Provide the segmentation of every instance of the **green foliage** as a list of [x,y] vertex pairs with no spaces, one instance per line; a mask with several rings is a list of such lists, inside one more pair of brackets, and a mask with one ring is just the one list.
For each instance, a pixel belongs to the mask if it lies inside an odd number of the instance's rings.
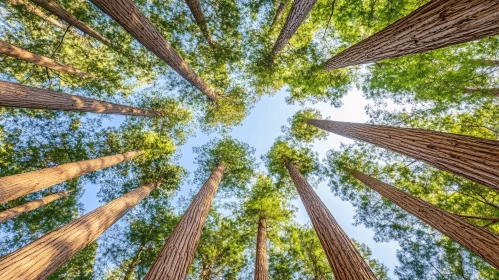
[[322,119],[322,115],[318,110],[312,109],[305,109],[297,112],[292,118],[288,119],[288,121],[290,124],[289,135],[298,141],[308,143],[312,142],[316,139],[325,139],[327,135],[326,131],[318,128],[307,123],[308,120],[315,119]]

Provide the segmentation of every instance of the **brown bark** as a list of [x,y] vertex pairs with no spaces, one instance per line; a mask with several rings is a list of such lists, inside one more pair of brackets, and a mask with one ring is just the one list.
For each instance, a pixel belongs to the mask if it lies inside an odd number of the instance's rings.
[[499,191],[499,141],[454,134],[418,129],[411,129],[386,126],[319,120],[309,120],[309,124],[348,138],[364,141],[425,162],[437,168],[469,179]]
[[284,25],[278,37],[272,50],[272,57],[278,56],[279,54],[289,42],[291,38],[296,32],[301,24],[305,19],[315,4],[317,0],[295,0],[287,17]]
[[91,172],[109,167],[117,164],[121,162],[130,160],[135,157],[143,153],[142,151],[134,151],[126,153],[103,157],[56,166],[34,171],[13,175],[0,178],[0,204],[49,187],[61,183],[65,181]]
[[366,63],[418,53],[421,53],[451,45],[467,42],[499,34],[499,0],[433,0],[417,9],[407,16],[397,21],[376,34],[345,50],[327,61],[324,70],[328,70]]
[[258,225],[257,245],[256,250],[255,270],[254,279],[257,280],[269,280],[268,272],[267,251],[267,224],[265,219],[260,219]]
[[478,93],[489,94],[494,95],[499,97],[499,88],[489,88],[485,89],[475,88],[465,88],[464,91],[466,93]]
[[284,0],[282,1],[281,1],[276,11],[276,13],[273,19],[271,26],[272,29],[278,21],[282,13],[287,6],[290,1],[291,0]]
[[23,49],[14,45],[8,43],[0,40],[0,54],[5,54],[9,56],[26,62],[35,64],[40,66],[49,68],[56,71],[63,72],[69,74],[75,75],[82,78],[88,78],[99,79],[93,75],[67,65],[59,63],[52,59],[47,57],[41,56]]
[[34,201],[29,202],[22,205],[11,208],[0,213],[0,224],[14,218],[26,212],[28,212],[43,206],[65,196],[69,195],[73,191],[64,191],[59,193],[53,194]]
[[195,20],[203,35],[206,39],[210,47],[215,48],[216,44],[213,39],[209,30],[206,19],[201,8],[201,6],[199,0],[185,0],[189,8],[195,19]]
[[35,241],[1,258],[0,259],[0,269],[3,280],[34,279],[45,279],[63,265],[82,249],[95,240],[126,213],[146,197],[159,185],[159,182],[139,187],[108,203],[62,227],[47,234]]
[[198,76],[182,58],[179,53],[170,46],[166,40],[139,9],[132,0],[92,0],[90,1],[116,21],[128,32],[143,45],[161,59],[180,75],[195,87],[197,88],[211,100],[216,101],[219,96],[214,90],[210,88],[208,84]]
[[48,11],[52,14],[56,16],[60,19],[80,30],[84,33],[92,37],[106,45],[111,45],[111,42],[106,38],[86,24],[79,20],[74,16],[52,0],[32,0],[32,1]]
[[36,7],[22,0],[5,0],[9,3],[14,6],[18,6],[22,7],[28,11],[30,13],[37,16],[50,23],[62,29],[66,29],[68,26],[48,16],[42,11]]
[[0,106],[37,109],[43,109],[69,111],[91,112],[96,113],[141,116],[157,116],[158,114],[154,111],[148,110],[106,102],[80,96],[72,95],[23,85],[0,81]]
[[458,243],[462,246],[480,257],[499,270],[499,237],[483,228],[473,225],[466,220],[441,209],[423,200],[402,191],[390,185],[384,183],[376,179],[357,171],[351,171],[352,175],[363,183],[400,207]]
[[191,203],[173,232],[168,238],[161,252],[144,279],[147,280],[177,280],[186,279],[191,264],[206,220],[214,197],[223,175],[226,168],[223,162],[219,164],[202,187]]
[[377,279],[360,254],[356,249],[353,243],[339,225],[307,181],[296,167],[292,163],[287,163],[286,166],[313,225],[321,243],[333,272],[335,279],[340,280],[354,280]]

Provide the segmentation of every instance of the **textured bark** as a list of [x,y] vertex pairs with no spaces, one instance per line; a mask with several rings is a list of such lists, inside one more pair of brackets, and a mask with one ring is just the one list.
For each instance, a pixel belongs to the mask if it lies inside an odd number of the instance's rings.
[[269,280],[268,272],[267,249],[267,224],[265,219],[260,219],[258,225],[257,245],[256,250],[255,269],[254,280]]
[[82,22],[55,2],[51,0],[32,0],[32,1],[45,9],[55,16],[71,25],[80,30],[84,33],[92,37],[106,45],[111,45],[110,41],[99,33],[86,24]]
[[284,0],[284,2],[281,1],[276,11],[276,13],[272,22],[271,27],[273,28],[278,21],[282,13],[287,6],[290,1],[291,0]]
[[0,40],[0,54],[5,54],[9,56],[26,62],[35,64],[40,66],[49,68],[56,71],[63,72],[69,74],[75,75],[82,78],[88,78],[99,79],[93,75],[67,65],[62,64],[50,58],[38,55],[28,51],[16,46]]
[[499,270],[499,237],[485,229],[474,225],[464,219],[443,210],[423,200],[408,194],[394,187],[362,173],[357,171],[351,171],[352,175],[363,183],[400,207],[458,243],[462,246],[480,257]]
[[211,34],[208,27],[206,19],[201,8],[201,6],[199,0],[185,0],[190,10],[193,15],[198,26],[200,28],[203,35],[206,39],[210,46],[210,47],[215,48],[216,44],[212,38]]
[[199,77],[182,58],[179,53],[170,46],[166,40],[139,9],[132,0],[92,0],[90,1],[116,21],[128,32],[143,45],[161,59],[180,75],[207,96],[210,100],[215,101],[218,99],[218,94],[206,84],[206,82]]
[[98,170],[106,168],[117,164],[121,162],[130,160],[135,157],[143,153],[142,151],[134,151],[126,153],[103,157],[56,166],[34,171],[13,175],[0,178],[0,203],[3,203],[63,182],[70,179]]
[[287,17],[284,25],[278,37],[272,50],[272,56],[275,57],[279,55],[279,54],[289,42],[291,38],[296,32],[301,24],[305,19],[315,4],[317,0],[295,0]]
[[451,45],[467,42],[499,34],[499,1],[495,0],[433,0],[417,9],[407,16],[395,22],[381,31],[338,54],[326,62],[325,70],[328,70],[366,63],[418,53],[421,53]]
[[62,227],[47,234],[35,241],[1,258],[0,259],[0,269],[3,280],[34,279],[45,279],[63,265],[82,249],[95,240],[126,213],[146,197],[160,184],[154,183],[139,187],[128,193],[108,203]]
[[319,120],[308,120],[309,124],[333,133],[349,138],[364,141],[425,162],[439,169],[459,175],[499,191],[499,141],[478,138],[454,134],[418,129],[412,129],[375,125]]
[[214,197],[223,175],[226,168],[224,164],[220,163],[202,187],[191,203],[173,232],[168,238],[161,252],[144,279],[147,280],[177,280],[186,279],[191,264],[200,239],[203,227],[207,217]]
[[26,212],[28,212],[43,206],[65,196],[69,195],[73,191],[64,191],[59,193],[53,194],[34,201],[29,202],[19,206],[11,208],[0,213],[0,224],[14,218]]
[[339,225],[307,181],[296,167],[292,163],[287,163],[286,166],[317,234],[324,250],[336,280],[354,280],[377,279],[360,254],[356,249],[353,243]]
[[472,88],[465,88],[464,91],[466,93],[476,93],[491,94],[499,97],[499,88],[490,88],[486,89]]
[[36,7],[22,0],[5,0],[12,5],[17,6],[23,7],[25,9],[30,13],[37,16],[50,23],[62,29],[66,29],[68,26],[48,16],[42,11]]
[[105,114],[131,115],[136,116],[157,116],[158,114],[154,111],[148,110],[106,102],[80,96],[72,95],[38,88],[0,81],[0,106],[37,109],[89,112]]

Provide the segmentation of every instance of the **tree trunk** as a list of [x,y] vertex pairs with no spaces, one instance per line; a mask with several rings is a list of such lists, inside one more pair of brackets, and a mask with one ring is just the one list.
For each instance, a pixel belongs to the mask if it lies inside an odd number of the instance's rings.
[[272,22],[271,27],[272,29],[278,21],[282,13],[287,6],[290,1],[291,0],[282,0],[279,5],[276,11],[276,13]]
[[478,138],[454,134],[418,129],[411,129],[385,126],[318,120],[309,120],[309,124],[345,137],[365,141],[425,162],[437,168],[466,178],[494,189],[499,190],[499,141]]
[[142,240],[138,250],[136,254],[133,258],[129,266],[128,267],[124,277],[124,280],[132,280],[134,271],[136,266],[140,263],[140,259],[139,259],[141,255],[144,250],[149,237],[154,227],[154,223],[151,223],[147,234],[145,239]]
[[54,15],[60,19],[75,27],[80,30],[84,33],[92,37],[106,45],[111,45],[111,43],[108,39],[103,36],[86,24],[82,22],[55,2],[51,0],[31,0]]
[[421,53],[451,45],[463,43],[499,34],[499,0],[433,0],[417,9],[407,16],[395,22],[381,31],[338,54],[326,62],[325,70],[328,70],[366,63],[413,54]]
[[62,29],[66,29],[68,26],[48,16],[42,11],[36,7],[22,0],[5,0],[9,3],[14,6],[20,6],[27,10],[30,13],[37,16],[50,23]]
[[34,171],[13,175],[0,178],[0,204],[49,187],[79,176],[115,165],[121,162],[130,160],[135,157],[143,153],[142,151],[134,151],[126,153],[103,157],[56,166]]
[[207,24],[206,19],[201,8],[201,6],[199,0],[185,0],[190,10],[193,15],[198,26],[200,28],[203,35],[209,43],[210,47],[215,48],[216,44],[212,38]]
[[296,32],[301,24],[305,19],[315,4],[317,0],[295,0],[287,17],[284,25],[278,37],[272,50],[272,57],[277,57],[279,54],[289,42],[291,38]]
[[132,0],[90,0],[94,4],[116,21],[128,32],[143,45],[161,59],[180,75],[209,98],[210,100],[215,101],[218,99],[218,94],[205,83],[190,67],[182,58],[179,53],[170,46],[166,40],[139,9]]
[[474,88],[465,88],[464,91],[466,93],[481,93],[489,95],[490,94],[494,95],[499,97],[499,88],[488,88],[484,89]]
[[135,189],[62,227],[47,234],[35,241],[1,258],[0,259],[0,268],[3,280],[34,279],[45,279],[68,261],[77,253],[99,237],[103,232],[111,226],[126,213],[146,197],[160,184],[157,181],[156,183],[145,185]]
[[354,280],[377,279],[371,270],[355,247],[353,243],[339,225],[307,181],[296,167],[290,163],[285,164],[313,225],[324,250],[336,280]]
[[268,272],[267,251],[267,224],[265,219],[260,219],[258,225],[257,245],[256,250],[255,271],[254,280],[269,280]]
[[63,72],[69,74],[75,75],[82,78],[89,78],[98,79],[96,76],[82,71],[67,65],[62,64],[50,58],[38,55],[28,51],[16,46],[0,40],[0,54],[5,54],[9,56],[26,62],[35,64],[40,66],[49,68],[56,71]]
[[0,224],[14,218],[26,212],[28,212],[43,206],[65,196],[69,195],[73,191],[65,191],[50,195],[34,201],[29,202],[19,206],[11,208],[0,213]]
[[0,106],[23,108],[71,111],[89,112],[105,114],[130,115],[137,116],[157,116],[158,114],[154,111],[148,110],[106,102],[80,96],[72,95],[23,85],[0,81]]
[[472,224],[466,220],[441,209],[423,200],[404,192],[403,191],[369,176],[357,171],[351,171],[352,175],[367,186],[374,190],[412,215],[413,215],[448,237],[455,241],[465,248],[477,255],[499,270],[499,237],[485,229]]
[[191,203],[173,232],[168,238],[161,252],[144,279],[147,280],[177,280],[186,279],[191,264],[206,220],[214,197],[223,175],[226,168],[223,162],[219,164],[202,187]]

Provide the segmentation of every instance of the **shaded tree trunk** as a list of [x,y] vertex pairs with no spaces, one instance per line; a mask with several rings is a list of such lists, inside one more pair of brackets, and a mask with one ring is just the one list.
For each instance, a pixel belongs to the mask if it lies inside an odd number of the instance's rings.
[[267,224],[265,219],[260,219],[258,225],[257,245],[256,250],[255,268],[255,272],[254,279],[257,280],[269,280],[268,272],[267,249]]
[[115,165],[121,162],[130,160],[135,157],[143,153],[142,151],[134,151],[126,153],[92,159],[88,160],[69,163],[34,171],[13,175],[0,178],[0,203],[3,203],[63,182],[70,179],[89,173]]
[[43,109],[69,111],[91,112],[95,113],[124,115],[143,116],[156,116],[159,114],[154,111],[148,110],[106,102],[80,96],[72,95],[23,85],[0,81],[0,106],[37,109]]
[[195,19],[195,20],[203,35],[206,39],[210,46],[210,47],[215,48],[216,44],[212,38],[211,34],[208,27],[206,19],[201,8],[201,6],[199,0],[185,0],[189,8]]
[[340,53],[327,61],[324,69],[328,70],[366,63],[424,52],[445,47],[451,45],[467,42],[499,34],[499,2],[495,0],[433,0],[417,9],[407,16],[399,20],[377,33]]
[[65,191],[53,194],[52,194],[37,200],[26,203],[22,205],[11,208],[0,213],[0,224],[14,218],[26,212],[28,212],[43,206],[65,196],[69,195],[73,191]]
[[124,277],[124,280],[132,280],[133,278],[133,274],[136,267],[140,262],[140,257],[142,253],[145,249],[146,244],[151,233],[154,227],[154,223],[151,223],[147,234],[145,238],[141,242],[136,254],[133,258],[129,266],[128,267]]
[[75,75],[82,78],[88,78],[99,79],[93,75],[67,65],[57,62],[50,58],[38,55],[34,53],[28,51],[16,46],[0,40],[0,54],[5,54],[11,57],[30,63],[34,64],[51,69],[56,71],[63,72],[69,74]]
[[272,29],[278,21],[282,13],[287,6],[290,1],[291,0],[284,0],[282,1],[281,1],[276,11],[276,13],[273,19],[271,26]]
[[357,171],[349,171],[353,176],[363,183],[403,209],[421,220],[458,243],[462,246],[480,257],[499,270],[499,237],[485,229],[472,224],[464,219],[452,214],[416,197],[406,193],[401,190],[362,173]]
[[95,240],[126,213],[146,197],[160,184],[157,181],[156,183],[145,185],[135,189],[62,227],[47,234],[35,241],[1,258],[0,259],[0,268],[3,280],[34,279],[45,279],[68,261],[77,253]]
[[478,93],[489,94],[494,95],[499,97],[499,88],[489,88],[485,89],[475,88],[465,88],[464,91],[466,93]]
[[111,45],[111,42],[106,38],[86,24],[82,22],[55,2],[51,0],[31,0],[48,11],[55,16],[80,30],[84,33],[92,37],[106,45]]
[[180,221],[168,238],[161,252],[144,279],[147,280],[162,280],[166,279],[177,280],[186,279],[191,264],[200,239],[203,227],[208,215],[212,202],[222,178],[226,167],[223,163],[219,163],[217,167],[213,172],[195,197],[182,217]]
[[321,243],[333,272],[335,279],[340,280],[354,280],[377,279],[360,254],[356,249],[353,243],[339,225],[307,181],[296,167],[290,163],[286,163],[289,174],[292,179]]
[[9,3],[14,6],[18,6],[22,7],[28,11],[30,13],[37,16],[50,23],[62,29],[66,29],[68,26],[48,16],[42,11],[36,7],[22,0],[5,0]]
[[201,79],[183,59],[177,51],[172,48],[166,40],[139,9],[132,0],[92,0],[90,1],[116,21],[128,32],[143,45],[161,59],[180,75],[195,87],[197,88],[211,100],[216,101],[219,96],[205,81]]
[[278,56],[279,54],[289,42],[291,38],[296,32],[309,13],[311,11],[317,0],[295,0],[287,17],[284,25],[276,41],[272,50],[272,57]]
[[494,189],[499,190],[499,141],[484,139],[461,135],[418,129],[410,129],[387,126],[340,122],[321,120],[309,120],[308,123],[317,127],[348,138],[364,141],[425,162],[437,168],[466,178]]

